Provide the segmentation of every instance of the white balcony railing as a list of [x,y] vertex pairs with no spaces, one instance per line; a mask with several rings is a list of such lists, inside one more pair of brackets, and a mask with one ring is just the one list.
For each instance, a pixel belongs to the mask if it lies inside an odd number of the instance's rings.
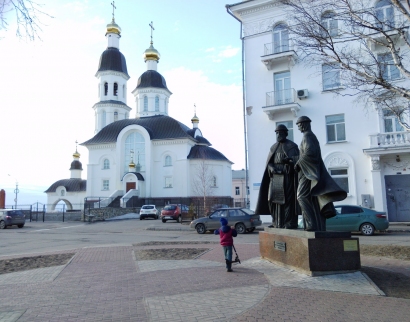
[[370,136],[370,147],[387,147],[402,146],[406,146],[406,145],[410,146],[410,132],[404,131],[400,132],[394,132],[382,133],[371,135]]

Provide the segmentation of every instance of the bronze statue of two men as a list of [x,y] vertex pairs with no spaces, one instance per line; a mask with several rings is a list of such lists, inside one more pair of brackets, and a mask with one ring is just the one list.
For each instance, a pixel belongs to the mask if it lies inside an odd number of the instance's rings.
[[255,213],[260,214],[270,213],[272,217],[272,227],[290,229],[297,229],[298,214],[302,214],[305,230],[310,231],[326,231],[326,219],[335,216],[336,212],[333,202],[344,200],[347,195],[330,176],[322,160],[320,146],[316,136],[311,130],[311,120],[305,116],[300,116],[296,123],[303,136],[301,143],[299,147],[293,142],[287,139],[288,129],[282,123],[275,129],[277,142],[271,147],[268,157],[262,180]]

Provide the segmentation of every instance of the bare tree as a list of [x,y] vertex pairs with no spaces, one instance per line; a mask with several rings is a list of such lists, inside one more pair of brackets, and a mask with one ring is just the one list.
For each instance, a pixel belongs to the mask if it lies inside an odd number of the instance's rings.
[[207,203],[207,198],[213,195],[214,178],[214,174],[210,165],[206,163],[206,159],[202,158],[198,159],[198,163],[196,167],[192,182],[193,186],[193,193],[198,197],[202,198],[203,202],[203,208],[206,215]]
[[0,29],[6,29],[9,25],[8,20],[10,16],[14,15],[16,23],[17,23],[16,36],[20,38],[25,38],[31,40],[40,39],[38,32],[42,30],[40,26],[41,24],[39,16],[47,16],[53,19],[53,17],[43,11],[42,10],[42,5],[34,1],[30,0],[0,0]]
[[380,112],[396,116],[399,122],[406,130],[410,130],[408,119],[410,100],[410,89],[397,79],[410,79],[410,43],[409,38],[410,14],[409,8],[410,0],[403,1],[397,0],[382,0],[377,2],[366,0],[282,0],[288,14],[290,32],[293,40],[298,49],[299,58],[308,66],[325,67],[330,78],[337,72],[344,90],[332,89],[336,94],[344,96],[350,95],[356,97],[355,101],[367,107],[371,104],[376,104]]

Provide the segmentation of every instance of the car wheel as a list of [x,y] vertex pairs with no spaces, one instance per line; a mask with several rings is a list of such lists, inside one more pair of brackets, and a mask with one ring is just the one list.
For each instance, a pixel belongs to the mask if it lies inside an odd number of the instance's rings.
[[235,227],[236,231],[240,234],[242,234],[246,233],[246,227],[243,223],[239,223],[238,224],[237,223]]
[[166,223],[166,220],[164,219],[161,220],[163,221],[161,222]]
[[205,225],[203,224],[199,224],[196,226],[196,230],[198,234],[204,234],[206,232]]
[[177,221],[177,223],[181,223],[181,216],[178,216]]
[[374,234],[375,230],[374,226],[372,224],[368,223],[365,223],[360,226],[360,230],[363,235],[370,236]]
[[0,229],[6,229],[6,225],[4,221],[0,221]]
[[247,228],[247,232],[251,233],[252,232],[255,230],[255,227],[253,227],[248,229]]
[[23,228],[24,226],[24,224],[20,224],[16,226],[18,226],[18,228]]
[[140,215],[140,220],[142,220],[143,219]]

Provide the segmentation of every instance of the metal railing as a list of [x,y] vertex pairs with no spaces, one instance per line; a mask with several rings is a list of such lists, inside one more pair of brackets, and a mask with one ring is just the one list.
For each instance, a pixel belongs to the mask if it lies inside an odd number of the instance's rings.
[[283,53],[287,52],[294,51],[294,47],[292,43],[290,42],[284,44],[270,43],[264,44],[264,54],[265,56],[270,55]]
[[295,103],[297,98],[296,91],[292,88],[288,89],[286,89],[278,91],[274,91],[266,93],[266,106],[275,106],[288,104]]

